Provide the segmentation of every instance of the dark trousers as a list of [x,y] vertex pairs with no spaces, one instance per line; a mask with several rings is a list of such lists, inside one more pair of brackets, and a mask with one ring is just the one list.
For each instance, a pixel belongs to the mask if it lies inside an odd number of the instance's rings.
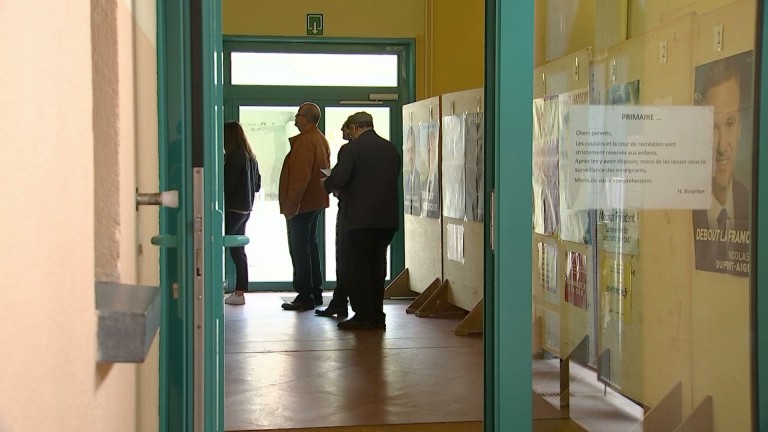
[[289,251],[293,267],[293,287],[298,294],[297,301],[314,304],[315,299],[322,299],[322,276],[320,264],[319,249],[317,235],[318,220],[322,210],[316,210],[297,214],[292,218],[287,220],[287,228]]
[[383,303],[384,285],[387,267],[387,249],[395,233],[395,229],[385,229],[357,229],[347,231],[347,248],[349,284],[349,296],[355,319],[368,322],[376,323],[384,320]]
[[333,297],[328,307],[331,308],[346,308],[348,304],[349,293],[348,289],[349,281],[347,260],[348,260],[346,249],[347,235],[344,219],[344,209],[340,207],[337,214],[336,227],[336,237],[335,241],[336,249],[336,287],[333,293]]
[[[248,291],[248,281],[249,283],[247,257],[245,251],[245,247],[241,246],[239,247],[230,247],[229,250],[236,269],[236,281],[235,290],[242,291]],[[245,235],[246,225],[251,213],[241,213],[230,210],[225,211],[225,235]]]

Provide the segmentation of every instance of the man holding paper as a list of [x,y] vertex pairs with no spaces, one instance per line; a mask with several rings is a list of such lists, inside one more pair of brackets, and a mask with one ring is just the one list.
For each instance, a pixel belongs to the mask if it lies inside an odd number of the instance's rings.
[[358,112],[347,118],[352,140],[347,144],[331,174],[324,182],[326,191],[344,196],[345,205],[346,247],[350,304],[355,314],[351,319],[341,322],[337,325],[340,330],[363,330],[384,329],[386,325],[383,309],[383,296],[387,265],[387,248],[399,226],[400,207],[398,182],[400,174],[401,164],[399,153],[392,143],[381,137],[374,131],[372,116],[366,112]]

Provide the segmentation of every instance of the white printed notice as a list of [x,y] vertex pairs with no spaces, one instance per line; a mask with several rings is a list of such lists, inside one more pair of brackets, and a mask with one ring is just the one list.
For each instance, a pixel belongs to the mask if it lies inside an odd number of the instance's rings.
[[568,184],[568,204],[571,209],[706,209],[710,208],[712,171],[713,109],[707,106],[619,106],[573,105],[571,109],[571,121],[565,134],[569,151]]

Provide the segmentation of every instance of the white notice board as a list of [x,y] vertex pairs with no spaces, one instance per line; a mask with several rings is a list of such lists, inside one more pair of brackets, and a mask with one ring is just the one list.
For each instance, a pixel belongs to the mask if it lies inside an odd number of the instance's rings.
[[575,210],[616,208],[643,209],[706,209],[710,207],[711,191],[713,135],[713,109],[707,106],[621,106],[575,105],[570,107],[571,121],[565,133],[565,144],[569,151],[567,174],[568,206]]

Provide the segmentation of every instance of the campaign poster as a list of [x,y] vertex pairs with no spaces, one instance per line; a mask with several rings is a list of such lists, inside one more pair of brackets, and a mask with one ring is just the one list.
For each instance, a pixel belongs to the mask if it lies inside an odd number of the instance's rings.
[[423,122],[419,124],[419,133],[417,151],[417,162],[420,175],[421,199],[421,216],[429,218],[439,218],[440,214],[440,177],[438,165],[439,155],[438,141],[439,137],[439,122],[435,121]]
[[[597,216],[597,229],[598,243],[602,249],[609,252],[621,254],[638,255],[639,251],[638,241],[639,237],[639,211],[635,209],[619,208],[599,209]],[[636,80],[611,86],[608,91],[608,105],[639,105],[639,97],[640,81]]]
[[622,83],[611,86],[608,91],[608,105],[639,105],[639,93],[640,83],[639,79],[634,81]]
[[711,188],[711,206],[707,209],[693,210],[692,215],[696,269],[709,272],[725,273],[748,278],[751,272],[750,244],[751,240],[752,165],[753,143],[753,82],[754,58],[752,50],[696,67],[694,100],[697,105],[710,106],[714,109]]
[[403,141],[404,145],[403,152],[403,178],[404,200],[404,213],[417,216],[421,216],[421,181],[418,168],[416,161],[416,134],[412,125],[408,125],[404,127],[403,135],[404,133]]
[[483,222],[484,216],[484,113],[480,112],[469,113],[464,116],[465,142],[465,176],[466,182],[465,189],[466,193],[465,197],[466,201],[465,206],[466,219],[472,221]]
[[610,252],[618,254],[635,255],[639,255],[639,220],[638,222],[639,213],[637,210],[627,209],[607,209],[597,211],[597,229],[598,243],[601,249]]
[[533,100],[533,158],[532,175],[533,197],[533,228],[536,233],[547,235],[555,235],[559,229],[559,209],[560,205],[559,186],[558,147],[559,123],[558,96],[537,99]]
[[447,217],[464,220],[465,216],[465,153],[464,120],[459,116],[454,115],[442,117],[442,138],[443,146],[442,150],[443,214]]
[[600,290],[602,307],[601,308],[603,328],[607,326],[610,321],[620,321],[626,323],[631,319],[633,294],[632,287],[632,279],[633,273],[631,261],[622,257],[621,255],[617,255],[616,258],[605,257],[601,264]]
[[557,246],[542,242],[538,242],[538,257],[539,285],[543,291],[544,297],[549,303],[559,304],[558,289],[557,264]]
[[[559,145],[559,171],[560,219],[560,239],[568,241],[585,244],[592,244],[589,214],[589,210],[576,210],[568,208],[568,165],[573,162],[569,159],[569,145],[561,140],[568,139],[566,134],[558,133]],[[589,92],[587,88],[559,95],[559,132],[566,131],[571,127],[570,107],[576,105],[587,105],[589,101]]]
[[588,310],[587,279],[587,256],[573,251],[568,251],[566,263],[567,266],[565,284],[565,301],[578,308]]

